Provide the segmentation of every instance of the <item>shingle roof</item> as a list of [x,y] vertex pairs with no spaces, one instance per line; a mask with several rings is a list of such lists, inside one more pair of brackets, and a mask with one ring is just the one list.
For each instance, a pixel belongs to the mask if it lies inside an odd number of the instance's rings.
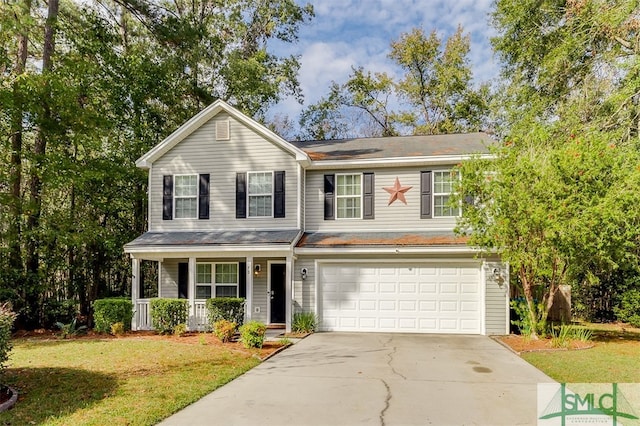
[[431,232],[354,232],[332,233],[319,232],[311,233],[305,233],[297,244],[297,247],[304,248],[359,247],[368,247],[375,246],[379,247],[392,246],[440,246],[465,245],[467,241],[466,237],[457,236],[452,232],[429,231]]
[[125,249],[134,247],[147,246],[210,246],[233,245],[286,245],[291,244],[299,233],[299,230],[284,230],[280,231],[222,231],[200,232],[147,232],[125,245]]
[[489,134],[482,132],[473,133],[419,136],[407,136],[345,139],[322,141],[294,141],[290,143],[306,152],[312,160],[349,160],[408,157],[483,154],[489,153],[488,146],[496,142]]

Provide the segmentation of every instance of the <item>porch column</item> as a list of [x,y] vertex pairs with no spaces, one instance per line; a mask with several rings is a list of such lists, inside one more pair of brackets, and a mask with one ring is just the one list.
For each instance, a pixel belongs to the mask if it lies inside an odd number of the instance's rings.
[[292,259],[292,255],[288,255],[286,258],[285,290],[285,314],[286,318],[285,323],[285,332],[290,333],[292,329],[292,299],[293,295],[292,276],[292,267],[293,263]]
[[246,289],[245,312],[245,320],[249,322],[252,318],[253,308],[253,256],[246,256],[246,270],[244,271],[246,278],[245,280],[246,284]]
[[137,301],[139,292],[140,284],[140,260],[132,257],[132,270],[131,293],[132,302],[133,304],[134,314],[132,317],[132,322],[131,327],[134,331],[138,330],[138,319],[139,313],[137,310]]
[[163,280],[162,272],[164,259],[157,261],[158,266],[158,270],[157,291],[157,295],[158,299],[163,297],[162,292],[162,278]]
[[188,321],[187,323],[189,328],[191,329],[195,328],[195,295],[196,269],[196,257],[189,257],[188,262],[188,300],[189,308]]

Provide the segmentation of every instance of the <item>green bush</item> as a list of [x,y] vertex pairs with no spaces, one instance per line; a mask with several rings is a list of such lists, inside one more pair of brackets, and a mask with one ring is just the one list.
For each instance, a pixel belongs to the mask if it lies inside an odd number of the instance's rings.
[[[517,326],[522,336],[527,337],[531,337],[534,331],[527,302],[524,298],[518,298],[511,301],[510,305],[518,319],[510,321],[511,323]],[[535,330],[537,335],[542,337],[546,335],[547,329],[546,319],[543,319],[544,309],[544,303],[534,304],[534,308],[537,321],[537,329]]]
[[94,330],[98,332],[105,333],[111,332],[111,327],[117,323],[122,323],[125,330],[130,330],[133,313],[133,304],[130,299],[122,298],[108,298],[94,301],[93,305],[94,313]]
[[226,298],[215,298],[207,299],[206,304],[208,315],[208,320],[211,327],[214,328],[215,323],[220,320],[225,320],[234,323],[239,326],[243,324],[245,311],[244,312],[245,304],[245,298]]
[[119,336],[123,334],[124,334],[125,330],[124,324],[122,322],[118,322],[111,325],[111,334],[115,336]]
[[224,319],[222,319],[215,322],[213,328],[214,333],[223,343],[228,342],[232,339],[234,335],[237,328],[237,324]]
[[625,322],[635,327],[640,327],[640,290],[633,289],[625,292],[622,296],[621,301],[619,306],[614,308],[615,315],[619,321]]
[[247,348],[261,348],[264,342],[267,327],[263,323],[256,321],[250,321],[240,327],[240,331],[242,343]]
[[175,327],[179,324],[186,324],[188,315],[188,301],[184,299],[157,298],[157,299],[150,299],[150,309],[152,324],[155,330],[163,334],[168,334],[173,333]]
[[310,312],[303,312],[294,314],[292,326],[292,331],[296,333],[310,333],[315,331],[317,324],[317,319],[314,313]]
[[16,316],[9,305],[7,303],[0,305],[0,370],[5,369],[5,364],[9,357],[9,354],[12,348],[11,337],[12,326]]
[[59,322],[55,323],[56,327],[60,329],[62,338],[65,339],[72,336],[76,336],[83,333],[86,333],[87,329],[88,329],[86,325],[82,325],[78,326],[77,324],[77,320],[74,318],[70,323],[66,324]]
[[185,323],[181,323],[176,325],[175,325],[173,329],[173,334],[179,337],[183,337],[187,332],[187,327]]
[[43,318],[43,326],[47,328],[51,328],[59,322],[65,324],[69,324],[76,318],[78,311],[76,302],[72,300],[62,300],[62,301],[51,298],[44,301],[42,306]]

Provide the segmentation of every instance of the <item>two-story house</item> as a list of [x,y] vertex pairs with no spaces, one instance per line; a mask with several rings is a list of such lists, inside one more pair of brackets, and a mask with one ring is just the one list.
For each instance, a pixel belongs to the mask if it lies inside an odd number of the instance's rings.
[[158,296],[189,299],[191,329],[206,325],[205,300],[214,297],[237,296],[246,298],[246,317],[270,324],[284,324],[289,331],[294,312],[313,312],[319,317],[319,330],[437,333],[508,334],[508,269],[495,258],[485,258],[452,232],[461,208],[452,208],[448,201],[457,178],[453,167],[473,155],[488,156],[489,136],[483,133],[377,138],[361,138],[331,141],[289,142],[222,101],[215,101],[138,160],[136,165],[149,171],[149,231],[124,246],[132,261],[132,296],[135,308],[133,329],[150,328],[149,300],[140,297],[140,260],[158,261]]

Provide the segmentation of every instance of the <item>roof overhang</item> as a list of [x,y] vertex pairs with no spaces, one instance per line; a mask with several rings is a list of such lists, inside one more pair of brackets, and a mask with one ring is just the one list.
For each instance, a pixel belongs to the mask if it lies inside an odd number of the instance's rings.
[[401,246],[393,247],[391,246],[379,247],[311,247],[307,248],[303,247],[296,247],[293,252],[297,255],[381,255],[397,256],[419,254],[464,254],[475,255],[481,253],[480,249],[463,245],[457,246]]
[[186,122],[160,143],[136,160],[136,166],[143,169],[149,169],[154,162],[195,131],[212,118],[222,111],[226,112],[232,117],[274,144],[295,157],[296,161],[300,162],[304,166],[310,161],[308,155],[300,149],[289,143],[273,132],[261,124],[247,116],[232,106],[221,100],[216,101],[201,111]]
[[427,166],[450,165],[467,161],[473,158],[484,159],[496,159],[495,155],[491,154],[481,154],[477,155],[453,155],[431,156],[407,157],[384,158],[349,160],[322,160],[310,161],[306,168],[310,170],[315,170],[319,169],[323,170],[346,169],[362,168],[367,167],[374,167],[378,168],[383,167],[420,166]]

